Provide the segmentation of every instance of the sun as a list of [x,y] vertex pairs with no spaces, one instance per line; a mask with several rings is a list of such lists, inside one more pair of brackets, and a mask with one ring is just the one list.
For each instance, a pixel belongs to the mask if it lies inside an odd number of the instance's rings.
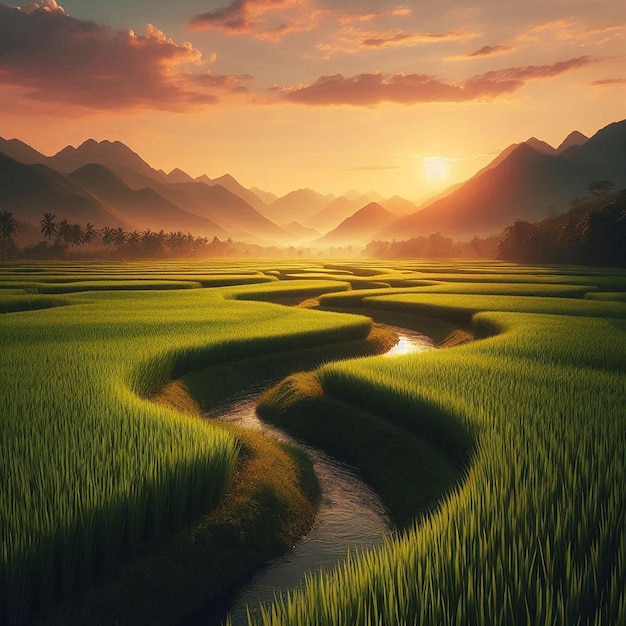
[[447,158],[442,156],[431,156],[427,157],[423,157],[423,173],[428,179],[434,182],[439,182],[444,180],[447,176],[449,167],[449,163]]

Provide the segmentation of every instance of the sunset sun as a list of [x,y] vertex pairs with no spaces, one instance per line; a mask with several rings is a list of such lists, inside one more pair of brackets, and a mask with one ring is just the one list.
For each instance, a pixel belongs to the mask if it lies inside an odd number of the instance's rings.
[[432,182],[441,182],[447,178],[449,169],[449,162],[447,158],[442,156],[423,157],[423,172],[425,177]]

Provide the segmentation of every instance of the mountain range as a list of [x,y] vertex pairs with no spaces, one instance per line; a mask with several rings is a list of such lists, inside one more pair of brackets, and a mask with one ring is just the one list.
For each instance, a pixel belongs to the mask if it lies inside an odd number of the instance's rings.
[[157,170],[121,142],[87,140],[78,147],[69,146],[49,157],[18,139],[0,139],[0,209],[12,211],[17,219],[37,225],[45,211],[72,222],[91,222],[99,226],[121,226],[129,230],[171,230],[263,244],[303,244],[316,246],[363,245],[372,239],[402,239],[439,232],[456,238],[496,233],[517,219],[536,221],[566,211],[574,199],[586,196],[591,181],[610,180],[618,190],[626,186],[626,120],[608,125],[589,138],[575,130],[556,148],[534,137],[506,148],[486,167],[464,183],[453,186],[420,206],[398,196],[386,199],[373,192],[362,194],[352,189],[341,196],[325,195],[311,189],[295,190],[281,197],[257,188],[248,189],[228,174],[213,179],[205,175],[195,178],[178,168],[168,172]]
[[509,147],[489,165],[463,184],[413,214],[398,219],[379,233],[381,238],[395,238],[424,235],[436,232],[460,238],[481,234],[497,233],[517,219],[538,221],[567,210],[573,201],[589,194],[589,183],[600,180],[610,180],[618,191],[626,186],[626,120],[607,125],[587,140],[581,133],[572,133],[559,148],[549,150],[550,146],[534,139]]

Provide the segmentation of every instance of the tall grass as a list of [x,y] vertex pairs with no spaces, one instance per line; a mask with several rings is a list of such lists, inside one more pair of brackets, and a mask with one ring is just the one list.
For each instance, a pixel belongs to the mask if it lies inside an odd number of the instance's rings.
[[[148,396],[167,380],[197,367],[243,356],[269,353],[299,344],[303,346],[366,336],[372,322],[355,316],[324,315],[263,303],[239,302],[232,298],[249,287],[171,291],[99,291],[41,297],[67,305],[40,311],[9,313],[0,318],[2,390],[0,397],[0,527],[2,551],[0,558],[0,623],[23,623],[34,610],[46,606],[56,598],[68,596],[134,553],[140,543],[180,526],[199,512],[207,511],[219,501],[238,459],[239,444],[233,435],[215,426],[151,403]],[[298,283],[283,288],[290,293],[298,292]],[[266,288],[276,290],[272,281]]]
[[[473,318],[476,331],[487,338],[458,348],[395,359],[368,359],[324,366],[317,374],[327,396],[370,410],[392,423],[405,427],[408,414],[412,432],[423,431],[443,445],[454,445],[454,433],[460,429],[469,432],[476,443],[465,481],[434,513],[405,534],[366,554],[352,554],[345,564],[328,573],[310,577],[305,586],[264,610],[260,624],[336,625],[371,624],[527,624],[626,624],[626,490],[626,418],[626,325],[609,306],[607,319],[602,317],[602,308],[595,309],[597,318],[554,315],[523,313],[482,313]],[[526,299],[514,298],[508,307],[526,309]],[[436,415],[456,417],[457,425],[437,421]],[[537,298],[538,310],[549,308]],[[461,297],[455,305],[465,310]]]

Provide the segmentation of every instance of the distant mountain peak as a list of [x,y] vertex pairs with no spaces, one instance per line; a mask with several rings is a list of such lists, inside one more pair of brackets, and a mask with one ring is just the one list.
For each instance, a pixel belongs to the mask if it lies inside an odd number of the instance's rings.
[[589,138],[582,133],[577,130],[575,130],[570,133],[558,147],[556,151],[560,153],[569,148],[573,146],[579,146],[584,144]]
[[391,212],[388,211],[380,204],[378,202],[372,201],[357,211],[352,217],[357,215],[364,216],[374,216],[390,214]]
[[194,182],[194,179],[188,174],[180,168],[173,168],[166,176],[167,182],[179,183],[184,182]]
[[546,154],[555,154],[555,149],[551,145],[544,141],[540,140],[533,136],[524,142],[524,143],[532,148],[537,151]]

